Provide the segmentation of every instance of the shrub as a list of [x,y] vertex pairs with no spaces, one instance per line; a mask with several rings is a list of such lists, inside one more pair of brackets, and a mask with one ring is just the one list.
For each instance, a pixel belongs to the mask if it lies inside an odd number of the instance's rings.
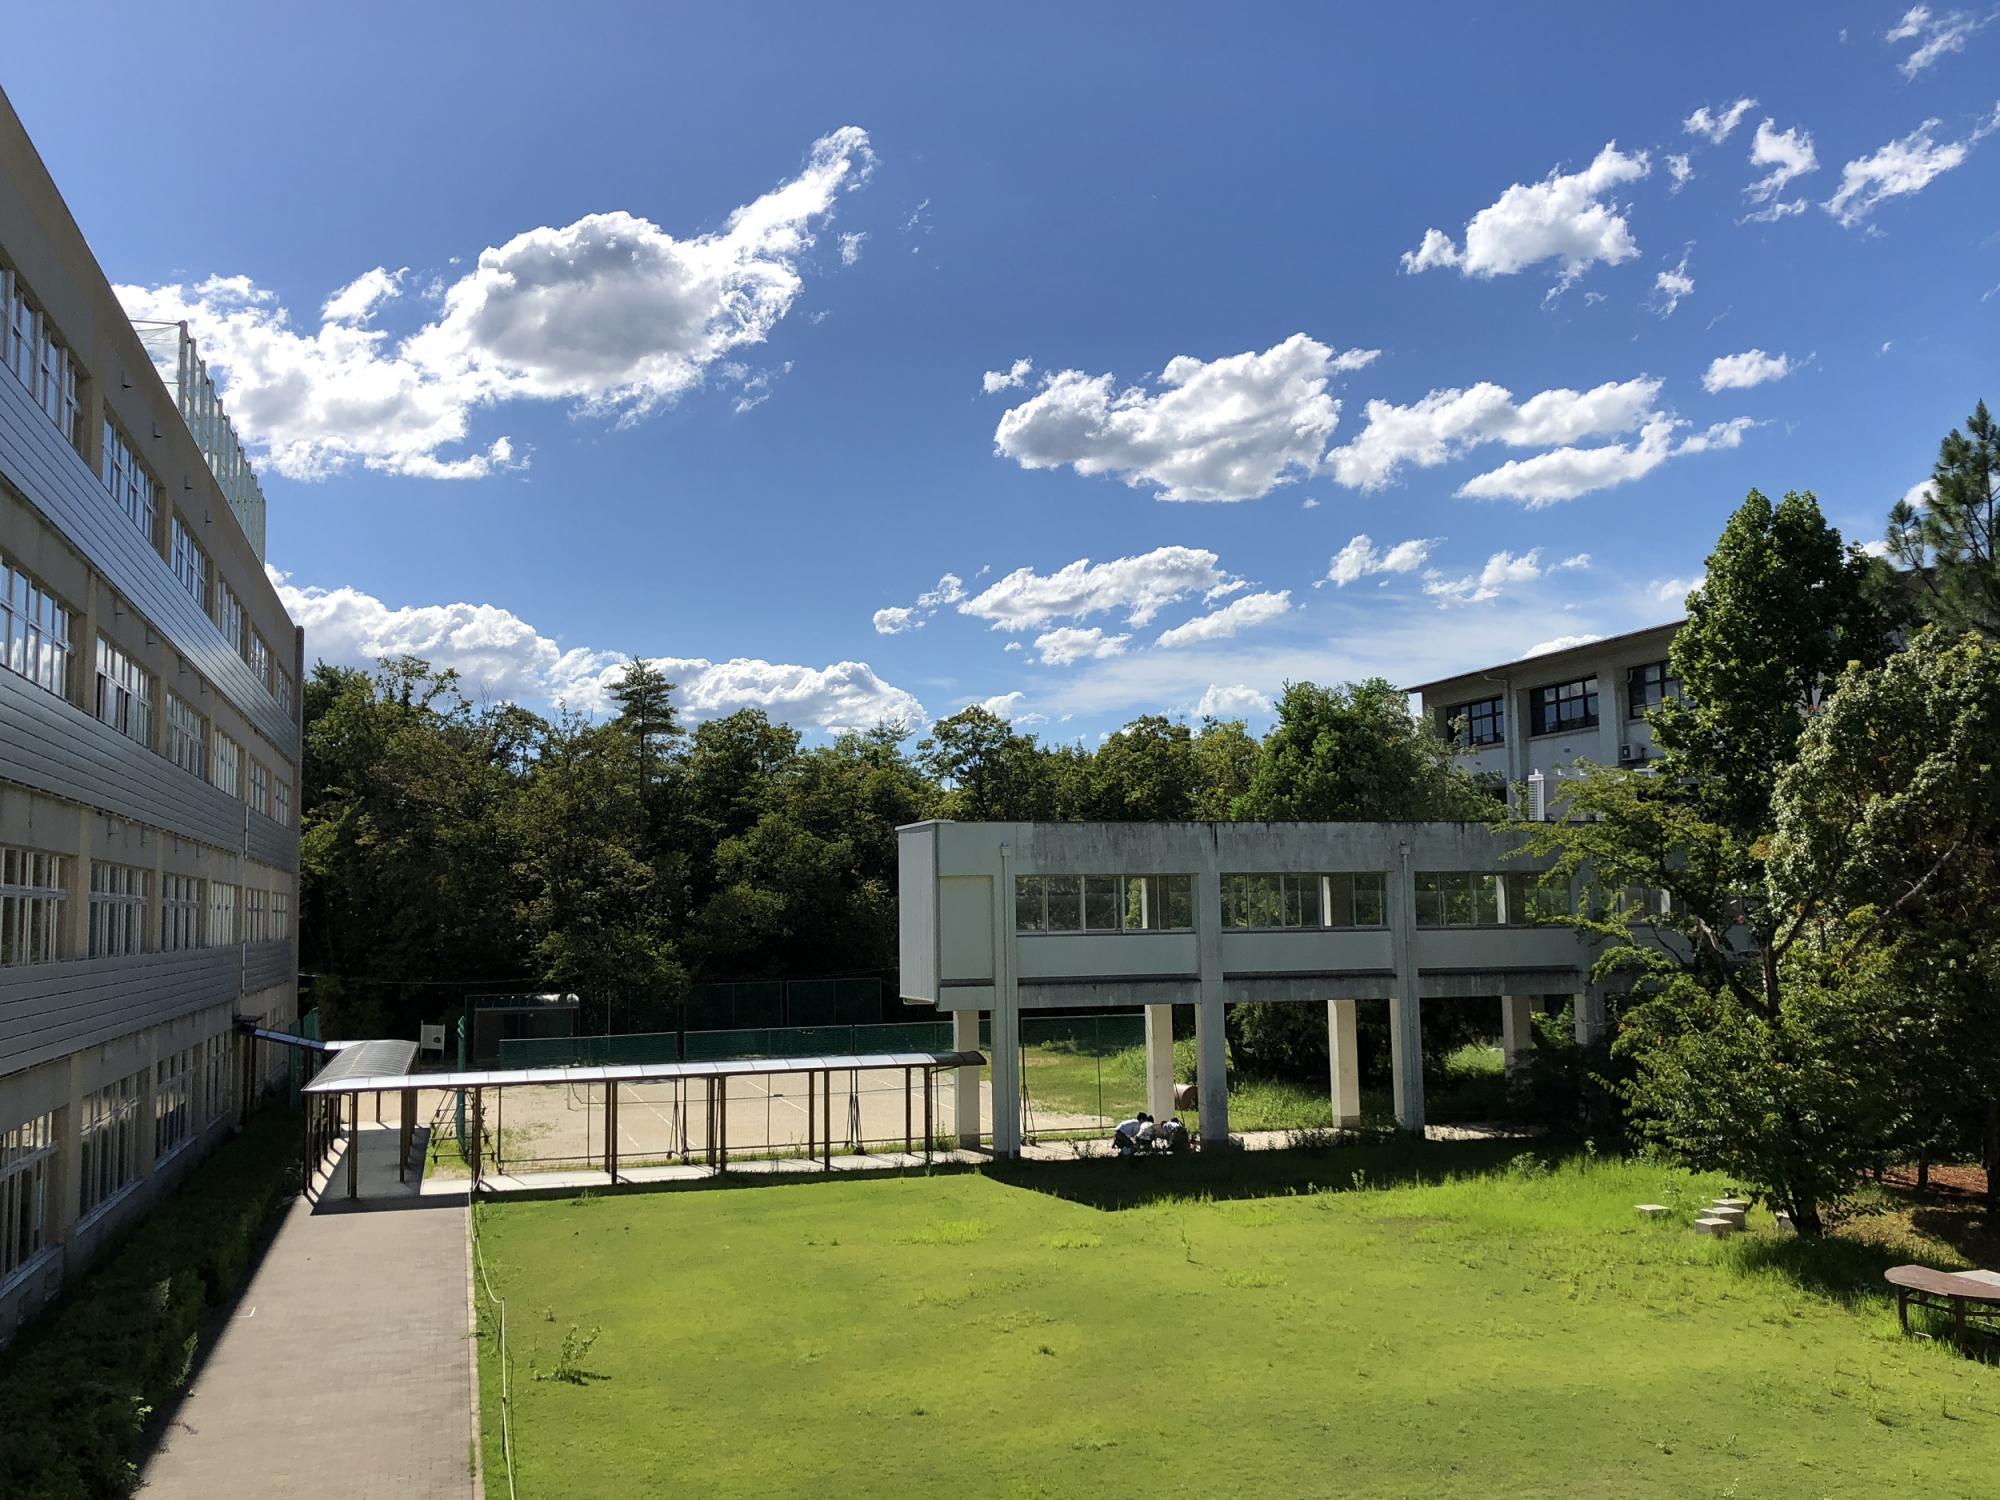
[[273,1212],[297,1190],[295,1119],[274,1110],[217,1149],[108,1256],[26,1332],[0,1364],[0,1494],[12,1500],[112,1500],[132,1493],[152,1414],[186,1384],[209,1317],[226,1304],[251,1264]]

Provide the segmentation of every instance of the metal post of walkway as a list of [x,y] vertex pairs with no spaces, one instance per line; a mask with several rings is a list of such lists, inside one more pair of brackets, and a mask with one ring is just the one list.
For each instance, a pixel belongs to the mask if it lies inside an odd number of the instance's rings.
[[348,1121],[347,1180],[347,1196],[350,1201],[358,1198],[358,1168],[359,1156],[358,1139],[359,1117],[358,1096],[353,1099]]

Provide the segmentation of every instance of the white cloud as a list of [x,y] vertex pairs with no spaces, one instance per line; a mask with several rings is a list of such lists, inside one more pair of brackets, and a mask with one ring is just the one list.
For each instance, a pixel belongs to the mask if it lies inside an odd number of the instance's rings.
[[1466,481],[1455,493],[1466,498],[1518,500],[1535,509],[1641,478],[1666,461],[1672,452],[1671,436],[1676,423],[1666,415],[1654,414],[1647,418],[1635,441],[1588,448],[1560,447],[1524,460],[1512,460]]
[[1107,636],[1101,628],[1062,627],[1039,635],[1033,643],[1043,665],[1066,666],[1082,660],[1099,659],[1121,654],[1130,638],[1129,634]]
[[1616,265],[1639,254],[1621,209],[1604,200],[1616,187],[1643,178],[1650,169],[1645,152],[1621,153],[1613,142],[1606,145],[1588,167],[1569,175],[1555,170],[1536,184],[1512,184],[1494,203],[1473,216],[1466,226],[1462,251],[1448,235],[1435,228],[1427,230],[1418,248],[1402,256],[1402,269],[1411,275],[1438,267],[1455,268],[1464,276],[1484,278],[1514,274],[1544,261],[1556,260],[1561,270],[1554,291],[1565,289],[1594,264]]
[[1757,128],[1749,157],[1751,165],[1771,167],[1768,174],[1745,187],[1746,198],[1755,203],[1767,203],[1777,198],[1794,179],[1817,170],[1818,162],[1810,133],[1795,128],[1780,132],[1774,130],[1774,121],[1766,117]]
[[1887,559],[1890,555],[1890,545],[1886,539],[1876,538],[1861,544],[1862,550],[1869,557],[1881,559]]
[[1031,470],[1071,465],[1080,475],[1116,475],[1132,486],[1155,485],[1157,499],[1177,501],[1228,501],[1260,498],[1281,484],[1313,472],[1338,422],[1340,402],[1326,393],[1332,375],[1364,365],[1376,351],[1337,352],[1302,333],[1259,353],[1247,352],[1206,362],[1185,354],[1166,363],[1153,392],[1136,385],[1117,390],[1109,373],[1093,376],[1071,368],[1048,375],[1037,394],[1001,415],[995,434],[996,452]]
[[1326,462],[1341,485],[1373,491],[1389,483],[1406,462],[1426,469],[1454,459],[1481,443],[1498,442],[1517,447],[1533,447],[1628,431],[1647,417],[1661,388],[1661,381],[1643,376],[1624,382],[1607,382],[1585,392],[1562,388],[1543,391],[1516,406],[1508,389],[1486,381],[1466,389],[1437,389],[1409,406],[1371,399],[1365,409],[1366,427],[1354,440],[1328,453]]
[[[367,668],[385,656],[412,655],[458,671],[471,696],[564,705],[594,713],[605,711],[630,659],[622,654],[561,645],[512,612],[497,606],[464,603],[391,607],[377,597],[353,588],[300,587],[273,571],[273,583],[290,616],[308,631],[311,654],[331,662]],[[920,727],[927,719],[916,697],[881,680],[866,663],[843,661],[819,668],[742,658],[717,663],[703,658],[649,658],[676,686],[674,700],[691,722],[755,706],[794,726],[835,732],[887,721]]]
[[1897,25],[1885,34],[1884,40],[1891,43],[1915,39],[1919,44],[1898,66],[1905,80],[1912,80],[1948,53],[1962,52],[1970,36],[1990,20],[1991,16],[1975,18],[1963,11],[1953,11],[1940,15],[1932,12],[1928,6],[1920,4],[1910,8]]
[[1196,707],[1195,714],[1197,718],[1229,719],[1268,714],[1272,711],[1272,704],[1267,696],[1244,684],[1225,686],[1210,683]]
[[1004,694],[988,697],[978,705],[987,712],[1004,719],[1013,720],[1025,699],[1025,692],[1016,690]]
[[1683,121],[1683,133],[1701,137],[1713,145],[1719,145],[1730,135],[1748,112],[1755,107],[1757,100],[1748,97],[1739,99],[1725,110],[1718,113],[1705,106],[1699,107]]
[[1781,200],[1772,202],[1763,209],[1747,212],[1736,220],[1738,225],[1750,223],[1774,223],[1806,212],[1807,204],[1804,197],[1787,201]]
[[1973,146],[2000,118],[2000,107],[1992,117],[1965,141],[1936,143],[1931,134],[1942,122],[1932,118],[1904,137],[1892,141],[1871,154],[1845,163],[1839,189],[1821,206],[1846,228],[1862,223],[1884,199],[1918,193],[1935,178],[1963,163]]
[[1932,486],[1933,482],[1929,477],[1910,486],[1901,498],[1905,502],[1911,506],[1920,509],[1928,508],[1931,500]]
[[853,266],[861,258],[862,247],[868,236],[866,231],[841,233],[838,241],[840,258],[843,266]]
[[877,610],[872,617],[875,630],[880,634],[891,635],[922,628],[938,608],[961,603],[966,597],[963,580],[954,574],[947,572],[939,580],[935,587],[919,595],[913,606],[892,606]]
[[1170,648],[1230,638],[1243,631],[1279,618],[1292,609],[1290,591],[1281,591],[1242,595],[1221,608],[1163,632],[1156,641],[1157,646]]
[[1438,539],[1408,539],[1385,550],[1377,549],[1366,533],[1354,536],[1331,560],[1329,572],[1317,585],[1330,581],[1341,589],[1363,577],[1378,574],[1402,574],[1412,572],[1423,566]]
[[1703,587],[1704,577],[1682,578],[1677,577],[1653,582],[1646,591],[1658,602],[1684,608],[1687,596]]
[[1024,357],[1015,360],[1007,371],[987,370],[982,377],[982,388],[984,393],[993,394],[1004,390],[1023,386],[1033,369],[1033,360]]
[[1605,639],[1601,634],[1586,633],[1561,636],[1534,644],[1523,653],[1524,657],[1535,657],[1597,642]]
[[1704,389],[1711,394],[1730,389],[1745,389],[1785,378],[1797,368],[1785,354],[1770,355],[1758,347],[1739,354],[1714,358],[1705,373],[1702,382]]
[[1674,449],[1675,455],[1696,454],[1718,450],[1729,450],[1739,448],[1744,434],[1762,424],[1748,417],[1738,417],[1713,424],[1701,432],[1685,437]]
[[1505,550],[1492,554],[1478,576],[1468,574],[1454,579],[1435,569],[1427,570],[1424,592],[1439,601],[1440,607],[1482,603],[1495,599],[1509,586],[1536,581],[1543,575],[1540,559],[1540,549],[1536,548],[1518,556]]
[[849,126],[815,141],[801,173],[729,214],[722,229],[680,240],[645,218],[621,211],[589,215],[561,228],[532,228],[480,253],[473,269],[440,288],[438,317],[403,338],[366,325],[401,281],[378,266],[329,297],[318,328],[298,329],[272,293],[243,276],[214,276],[188,284],[115,288],[135,319],[189,322],[210,365],[220,373],[231,415],[265,464],[291,478],[320,479],[356,462],[373,469],[427,477],[476,477],[511,462],[511,447],[444,456],[467,442],[474,413],[513,400],[563,400],[629,420],[681,398],[733,351],[764,342],[802,288],[801,257],[841,192],[865,182],[875,161],[864,131]]
[[1670,195],[1677,194],[1695,174],[1691,166],[1689,154],[1667,154],[1664,159],[1671,178]]
[[1580,571],[1589,569],[1592,562],[1591,555],[1587,553],[1580,553],[1565,558],[1553,566],[1557,569],[1568,571]]
[[1302,502],[1301,508],[1307,510],[1320,508],[1322,502],[1315,498],[1307,497]]
[[1695,282],[1687,270],[1691,250],[1685,251],[1675,267],[1657,272],[1654,285],[1653,308],[1662,318],[1671,316],[1682,299],[1692,294],[1695,288]]
[[1220,568],[1217,554],[1203,549],[1168,546],[1143,554],[1095,564],[1082,558],[1049,575],[1039,575],[1026,566],[1004,576],[977,595],[958,604],[958,612],[992,622],[994,628],[1018,633],[1060,618],[1082,618],[1101,612],[1125,611],[1128,624],[1144,627],[1163,609],[1193,594],[1210,601],[1241,589],[1245,585]]

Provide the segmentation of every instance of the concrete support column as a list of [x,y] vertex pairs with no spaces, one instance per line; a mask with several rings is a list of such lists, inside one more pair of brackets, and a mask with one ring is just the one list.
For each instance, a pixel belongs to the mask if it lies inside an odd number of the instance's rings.
[[[981,1092],[981,1069],[963,1066],[954,1072],[954,1130],[960,1149],[976,1149],[981,1145],[982,1127]],[[953,1048],[962,1052],[977,1051],[980,1044],[980,1011],[953,1011]]]
[[991,1061],[992,1111],[991,1147],[995,1157],[1018,1157],[1021,1144],[1021,1096],[1018,985],[1016,972],[1013,855],[1011,845],[1000,846],[1000,876],[992,891],[993,980],[992,1037]]
[[1399,842],[1397,864],[1390,874],[1389,900],[1393,963],[1396,971],[1395,988],[1390,1000],[1393,1097],[1397,1128],[1421,1135],[1425,1123],[1421,1033],[1420,979],[1415,944],[1415,901],[1410,845]]
[[1174,1112],[1174,1069],[1173,1005],[1146,1005],[1144,1013],[1144,1031],[1146,1052],[1147,1110],[1157,1119],[1170,1118]]
[[1199,1138],[1204,1147],[1221,1147],[1228,1143],[1227,1065],[1220,930],[1221,910],[1220,873],[1210,867],[1195,874],[1194,893],[1199,973],[1199,997],[1196,1016],[1199,1104]]
[[1502,1046],[1505,1070],[1511,1076],[1530,1059],[1533,1052],[1532,995],[1508,995],[1502,997]]
[[1589,1045],[1601,1039],[1605,1030],[1605,1003],[1602,988],[1592,985],[1584,992],[1574,997],[1575,1035],[1578,1045]]
[[1357,1002],[1351,999],[1327,1001],[1330,1068],[1330,1093],[1333,1125],[1338,1129],[1359,1125],[1361,1118],[1357,1026]]

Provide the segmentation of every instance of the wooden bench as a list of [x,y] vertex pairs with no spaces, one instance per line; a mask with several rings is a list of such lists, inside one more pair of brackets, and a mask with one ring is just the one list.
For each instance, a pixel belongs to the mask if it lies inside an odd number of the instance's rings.
[[1983,1318],[2000,1317],[2000,1274],[1990,1271],[1955,1273],[1914,1265],[1893,1266],[1884,1272],[1887,1282],[1896,1288],[1899,1323],[1905,1333],[1909,1333],[1908,1310],[1910,1303],[1951,1312],[1956,1340],[1963,1345],[1969,1315]]

